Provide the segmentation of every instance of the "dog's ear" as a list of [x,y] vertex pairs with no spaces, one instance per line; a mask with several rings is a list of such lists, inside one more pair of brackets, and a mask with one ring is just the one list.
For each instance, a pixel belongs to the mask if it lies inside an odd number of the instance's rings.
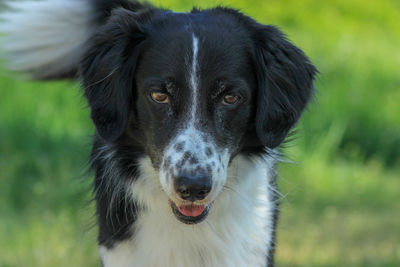
[[313,93],[313,81],[317,71],[303,52],[298,48],[289,42],[281,32],[275,27],[262,25],[258,24],[253,36],[253,41],[255,45],[255,66],[258,86],[257,99],[257,108],[255,122],[257,135],[263,145],[269,148],[274,148],[279,146],[287,136],[291,128],[296,124]]
[[137,20],[137,14],[127,10],[120,8],[113,11],[109,21],[88,41],[88,48],[82,59],[80,66],[80,74],[85,95],[91,109],[91,117],[96,127],[98,134],[104,139],[111,142],[116,140],[124,131],[127,125],[129,119],[131,107],[133,103],[135,71],[145,36]]

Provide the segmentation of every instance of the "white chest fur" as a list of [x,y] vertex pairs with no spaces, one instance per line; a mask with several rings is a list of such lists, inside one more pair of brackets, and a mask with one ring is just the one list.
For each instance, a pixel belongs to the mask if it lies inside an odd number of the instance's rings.
[[100,247],[100,254],[105,267],[158,266],[166,267],[171,266],[177,267],[194,266],[265,266],[268,251],[271,241],[273,222],[272,216],[275,205],[271,200],[270,173],[273,163],[271,158],[250,160],[239,155],[232,162],[228,170],[228,176],[226,185],[215,201],[206,220],[196,225],[187,225],[180,222],[175,218],[168,203],[167,195],[161,190],[157,176],[148,159],[142,160],[141,164],[142,176],[132,184],[132,192],[136,200],[147,208],[140,214],[134,226],[134,234],[132,238],[117,244],[111,249]]

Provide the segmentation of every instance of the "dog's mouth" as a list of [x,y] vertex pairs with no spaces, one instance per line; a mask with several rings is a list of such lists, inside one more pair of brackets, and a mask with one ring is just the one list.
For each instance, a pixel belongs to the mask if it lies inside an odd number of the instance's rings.
[[195,205],[197,204],[181,205],[177,206],[176,204],[171,201],[170,200],[171,207],[174,214],[177,219],[182,222],[186,224],[196,224],[202,222],[207,216],[209,212],[210,208],[210,204],[208,205]]

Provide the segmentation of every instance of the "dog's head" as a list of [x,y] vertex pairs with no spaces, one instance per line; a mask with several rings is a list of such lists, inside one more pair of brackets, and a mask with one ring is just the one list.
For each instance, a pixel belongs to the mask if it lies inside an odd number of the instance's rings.
[[287,41],[281,32],[275,27],[262,25],[239,13],[229,9],[218,8],[204,11],[195,10],[187,14],[160,10],[135,13],[122,9],[114,11],[108,23],[90,40],[89,47],[81,64],[81,74],[92,117],[98,133],[105,142],[115,143],[122,138],[141,147],[151,159],[153,167],[159,174],[159,181],[170,200],[173,212],[179,220],[185,223],[197,223],[206,217],[209,207],[225,184],[228,166],[232,158],[239,153],[262,153],[266,148],[273,149],[280,145],[299,118],[312,94],[312,84],[316,71],[302,51]]

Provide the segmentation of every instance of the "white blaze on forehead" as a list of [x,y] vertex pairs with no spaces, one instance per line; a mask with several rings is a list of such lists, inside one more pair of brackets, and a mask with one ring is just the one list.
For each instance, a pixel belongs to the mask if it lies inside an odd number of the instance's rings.
[[196,119],[196,113],[198,106],[198,92],[199,88],[198,79],[198,52],[199,40],[193,33],[192,38],[192,63],[190,77],[190,85],[192,93],[192,102],[193,100],[191,107],[191,117],[189,121],[192,127]]

